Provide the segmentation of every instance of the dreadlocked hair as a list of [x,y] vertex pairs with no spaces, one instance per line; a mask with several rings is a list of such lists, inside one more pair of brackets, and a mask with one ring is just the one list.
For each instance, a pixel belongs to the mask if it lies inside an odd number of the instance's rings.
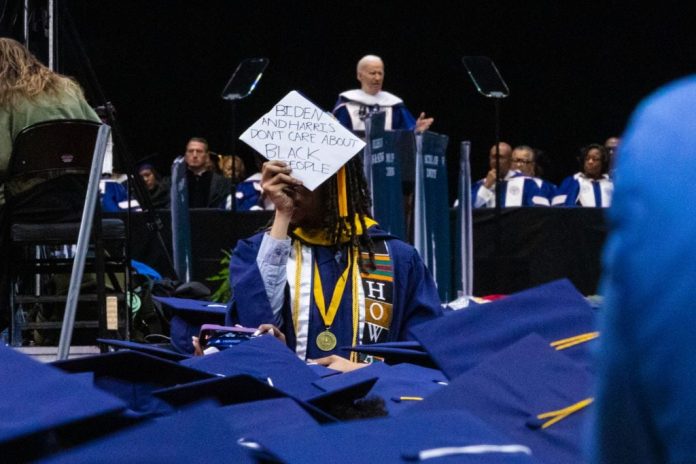
[[369,215],[372,203],[366,180],[363,173],[363,165],[360,156],[355,156],[345,165],[348,214],[349,222],[339,216],[337,175],[328,180],[328,190],[327,215],[323,218],[322,227],[329,233],[329,240],[338,247],[339,238],[345,233],[349,238],[350,249],[356,249],[360,252],[367,252],[370,260],[365,261],[358,259],[360,270],[364,271],[377,269],[374,262],[374,244],[367,233],[356,235],[356,227],[349,227],[350,219],[357,217],[364,232],[368,229],[364,218]]

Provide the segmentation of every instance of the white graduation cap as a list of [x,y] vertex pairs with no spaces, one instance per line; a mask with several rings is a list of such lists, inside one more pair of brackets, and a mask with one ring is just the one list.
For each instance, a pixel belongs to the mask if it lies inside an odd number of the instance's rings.
[[301,180],[306,188],[312,191],[335,173],[365,146],[365,142],[341,125],[330,113],[323,110],[296,91],[291,91],[277,103],[270,110],[247,129],[239,138],[268,160],[280,160],[286,162],[292,170],[292,175]]

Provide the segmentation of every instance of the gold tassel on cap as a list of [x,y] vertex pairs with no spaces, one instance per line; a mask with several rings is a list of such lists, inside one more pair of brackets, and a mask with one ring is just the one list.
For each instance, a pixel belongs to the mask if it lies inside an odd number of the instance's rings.
[[341,167],[338,172],[337,175],[338,201],[339,216],[344,218],[348,216],[347,192],[346,185],[346,174],[345,167]]

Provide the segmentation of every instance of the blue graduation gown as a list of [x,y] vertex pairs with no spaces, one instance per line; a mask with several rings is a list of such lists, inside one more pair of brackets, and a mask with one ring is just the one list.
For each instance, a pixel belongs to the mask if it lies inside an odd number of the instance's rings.
[[[346,104],[350,102],[361,105],[361,110],[367,114],[378,111],[383,110],[387,107],[376,105],[365,105],[349,99],[340,94],[333,110],[333,114],[343,126],[353,131],[365,131],[364,127],[355,127]],[[388,130],[414,130],[416,123],[416,119],[407,108],[402,101],[393,105],[388,105],[392,112],[391,119],[391,126],[385,128]]]
[[[528,177],[518,172],[515,172],[502,182],[503,195],[502,196],[502,207],[535,206],[550,206],[550,200],[548,191],[549,187],[542,190],[542,181],[539,179]],[[483,187],[485,179],[481,179],[474,184],[472,188],[472,197],[473,207],[491,207],[495,205],[494,201],[490,206],[488,203],[482,204],[477,204],[478,191]]]
[[[553,206],[573,206],[596,207],[610,207],[613,191],[613,183],[609,177],[605,175],[600,180],[591,180],[583,177],[581,173],[577,173],[564,179],[558,188],[552,202]],[[583,191],[584,187],[588,191]]]
[[[436,287],[431,275],[414,248],[376,227],[367,230],[373,241],[386,240],[394,271],[394,287],[392,317],[387,341],[392,341],[412,339],[408,329],[417,324],[443,315]],[[263,323],[274,323],[273,314],[256,261],[257,255],[265,231],[238,243],[233,253],[230,266],[230,280],[233,296],[227,319],[228,324],[238,323],[247,327],[256,327]],[[352,345],[353,322],[352,307],[352,292],[349,284],[345,289],[338,312],[331,328],[338,340],[336,349],[328,352],[319,350],[315,342],[317,335],[326,328],[312,297],[309,315],[307,358],[316,358],[334,354],[348,357],[348,353],[339,348]],[[313,258],[318,265],[324,291],[325,302],[328,306],[336,282],[346,266],[346,253],[337,261],[332,247],[312,246]],[[296,339],[292,322],[292,305],[289,286],[286,285],[284,303],[281,312],[283,322],[280,328],[285,334],[289,348],[295,349]]]

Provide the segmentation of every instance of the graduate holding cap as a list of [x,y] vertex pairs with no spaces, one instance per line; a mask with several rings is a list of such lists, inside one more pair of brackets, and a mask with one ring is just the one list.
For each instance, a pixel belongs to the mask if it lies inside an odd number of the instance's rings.
[[443,314],[433,278],[414,248],[380,229],[376,221],[369,216],[370,198],[363,174],[360,157],[353,157],[335,174],[313,191],[304,187],[285,162],[274,160],[263,164],[261,183],[264,193],[275,205],[275,216],[270,229],[238,243],[231,260],[230,277],[233,294],[227,324],[237,323],[272,333],[286,342],[299,356],[339,370],[350,370],[360,366],[359,354],[342,351],[340,347],[409,339],[408,328]]

